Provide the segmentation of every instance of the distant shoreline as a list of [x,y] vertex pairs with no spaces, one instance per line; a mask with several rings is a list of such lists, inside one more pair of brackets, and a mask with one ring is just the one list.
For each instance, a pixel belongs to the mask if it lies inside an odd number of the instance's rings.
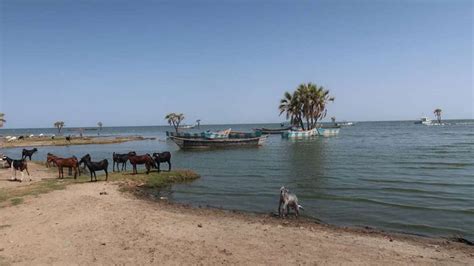
[[[200,124],[201,127],[217,126],[236,125],[254,125],[273,124],[278,125],[282,123],[287,123],[287,121],[283,121],[279,122],[266,122],[244,123],[220,123]],[[414,118],[407,120],[351,120],[349,119],[337,120],[337,122],[347,122],[366,123],[389,122],[414,122],[419,120],[419,118]],[[103,127],[103,129],[116,128],[122,128],[145,127],[169,127],[172,131],[172,127],[167,124],[163,124],[159,125],[123,125],[111,126]],[[0,132],[4,131],[13,130],[41,129],[48,130],[54,129],[50,127],[27,127],[11,128],[5,127],[6,123],[3,128],[0,128]],[[474,118],[455,118],[453,119],[441,119],[444,121],[474,121]],[[74,129],[87,128],[87,131],[92,131],[92,127],[87,127],[76,126],[72,127],[65,128],[69,130]],[[322,121],[322,123],[333,123],[330,121]]]
[[93,136],[95,137],[88,136],[80,138],[81,137],[72,137],[70,141],[67,141],[65,137],[56,137],[53,139],[50,137],[47,136],[43,137],[35,137],[22,139],[9,142],[4,139],[6,138],[0,138],[0,147],[5,148],[30,147],[55,146],[85,145],[104,144],[114,144],[127,142],[132,141],[153,140],[157,138],[148,138],[140,136],[125,136],[103,137]]

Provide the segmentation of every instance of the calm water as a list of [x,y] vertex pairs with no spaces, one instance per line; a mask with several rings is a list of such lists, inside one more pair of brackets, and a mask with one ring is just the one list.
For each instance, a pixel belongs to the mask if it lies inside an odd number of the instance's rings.
[[[448,125],[431,127],[416,125],[411,122],[371,122],[359,123],[352,127],[343,128],[337,137],[290,141],[277,136],[270,136],[264,147],[248,149],[203,151],[180,151],[173,142],[165,140],[166,127],[134,127],[104,128],[102,135],[133,135],[158,136],[159,140],[107,145],[93,145],[62,147],[41,147],[35,159],[44,159],[47,152],[68,156],[73,155],[80,156],[90,152],[94,159],[110,158],[112,152],[124,152],[134,150],[140,153],[169,150],[173,152],[173,162],[175,167],[193,169],[201,174],[202,178],[190,184],[176,185],[170,190],[170,198],[179,202],[256,212],[268,213],[277,210],[279,189],[283,184],[296,193],[305,209],[304,214],[332,224],[355,226],[366,225],[381,229],[434,236],[450,236],[459,234],[474,241],[474,121],[449,121]],[[200,130],[231,128],[237,130],[247,130],[262,126],[271,127],[276,125],[224,125],[204,127]],[[46,129],[29,129],[25,130],[1,130],[0,135],[49,133]],[[3,149],[7,155],[20,155],[20,149]]]

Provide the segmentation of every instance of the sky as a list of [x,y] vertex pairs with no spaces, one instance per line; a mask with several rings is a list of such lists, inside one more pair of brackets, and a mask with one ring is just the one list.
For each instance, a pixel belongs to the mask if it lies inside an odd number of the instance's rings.
[[6,128],[51,127],[56,120],[64,120],[67,126],[95,126],[99,120],[106,126],[166,125],[164,117],[169,112],[184,113],[188,125],[200,118],[204,124],[279,122],[285,119],[279,116],[278,105],[285,91],[291,91],[304,82],[313,82],[326,88],[337,99],[328,106],[328,117],[336,116],[338,120],[359,121],[388,120],[413,120],[425,115],[432,117],[434,108],[441,108],[445,119],[474,118],[473,65],[473,0],[357,1],[230,1],[148,1],[28,0],[0,0],[0,112],[6,113]]

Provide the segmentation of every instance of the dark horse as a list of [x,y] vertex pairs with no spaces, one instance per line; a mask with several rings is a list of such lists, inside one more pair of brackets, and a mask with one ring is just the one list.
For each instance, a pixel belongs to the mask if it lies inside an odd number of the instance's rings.
[[132,151],[126,154],[116,154],[114,151],[113,156],[113,171],[115,171],[115,164],[117,164],[117,169],[120,173],[119,163],[122,163],[122,171],[126,170],[126,164],[129,159],[130,156],[135,156],[136,154],[136,152]]
[[137,169],[136,165],[138,165],[145,164],[146,170],[146,174],[149,174],[151,167],[152,167],[156,164],[155,163],[153,159],[149,154],[144,154],[146,155],[138,155],[129,156],[129,160],[133,167],[133,174],[137,174]]
[[74,171],[74,179],[76,179],[78,173],[80,177],[80,173],[79,164],[77,158],[74,156],[70,158],[60,158],[55,156],[51,158],[51,160],[58,168],[59,175],[58,178],[64,178],[64,174],[63,169],[65,167],[72,168]]
[[102,170],[105,171],[106,177],[106,182],[108,179],[108,170],[107,172],[108,166],[108,160],[106,159],[103,160],[98,162],[92,162],[91,160],[91,156],[88,154],[84,155],[79,162],[79,166],[83,163],[86,165],[90,172],[91,178],[91,183],[93,180],[93,174],[95,179],[94,181],[97,181],[96,173],[94,172]]
[[32,150],[23,149],[22,152],[22,159],[26,159],[28,157],[31,162],[31,158],[34,153],[38,151],[37,148],[33,148]]
[[156,167],[158,170],[159,173],[160,171],[160,163],[162,163],[167,162],[169,167],[168,171],[171,171],[171,153],[167,151],[166,152],[158,153],[153,153],[153,158],[155,162],[156,166]]

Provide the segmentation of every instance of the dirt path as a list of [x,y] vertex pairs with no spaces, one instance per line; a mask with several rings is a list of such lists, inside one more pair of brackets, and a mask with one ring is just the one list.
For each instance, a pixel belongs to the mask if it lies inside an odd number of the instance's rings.
[[115,184],[99,182],[69,186],[65,189],[34,197],[26,198],[24,203],[16,206],[0,208],[0,264],[21,264],[26,265],[49,264],[163,264],[296,264],[308,263],[315,264],[370,264],[374,265],[393,264],[457,264],[474,265],[474,249],[468,246],[444,241],[402,236],[386,236],[379,234],[370,234],[306,223],[294,227],[294,221],[284,222],[278,219],[258,215],[238,214],[216,210],[186,208],[171,204],[144,201],[118,191]]

